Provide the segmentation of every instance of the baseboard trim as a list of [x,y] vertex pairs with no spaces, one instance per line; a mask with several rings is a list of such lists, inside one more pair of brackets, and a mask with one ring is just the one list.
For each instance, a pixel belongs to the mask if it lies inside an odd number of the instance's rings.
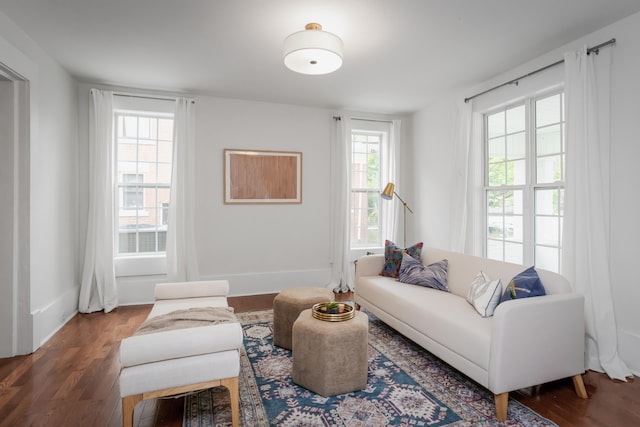
[[300,270],[269,272],[216,275],[201,278],[204,280],[218,280],[225,279],[229,281],[230,285],[229,296],[236,296],[266,294],[279,292],[283,289],[298,287],[324,287],[328,285],[331,273],[330,269],[316,269],[312,270]]
[[45,343],[69,321],[78,311],[79,287],[73,287],[67,291],[62,295],[46,306],[35,311],[31,312],[33,327],[33,351],[36,350]]
[[[230,284],[229,296],[241,296],[277,293],[283,289],[298,287],[324,287],[328,285],[330,277],[330,268],[324,269],[296,270],[286,271],[208,275],[201,276],[199,280],[228,280]],[[118,278],[118,293],[119,305],[136,305],[153,303],[155,284],[167,281],[166,276],[144,276],[137,277]]]

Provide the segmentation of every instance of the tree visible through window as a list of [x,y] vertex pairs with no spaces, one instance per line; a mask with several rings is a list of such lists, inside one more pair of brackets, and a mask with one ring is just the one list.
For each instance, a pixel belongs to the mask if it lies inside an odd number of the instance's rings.
[[563,211],[565,143],[564,132],[564,97],[561,93],[537,99],[529,99],[521,104],[485,115],[485,152],[486,244],[485,251],[488,258],[523,264],[535,264],[539,267],[554,271],[560,271],[560,259]]
[[171,115],[150,113],[146,114],[116,111],[115,116],[116,129],[118,194],[119,201],[118,218],[118,236],[117,245],[119,254],[156,253],[165,251],[167,215],[170,192],[173,136],[173,119]]

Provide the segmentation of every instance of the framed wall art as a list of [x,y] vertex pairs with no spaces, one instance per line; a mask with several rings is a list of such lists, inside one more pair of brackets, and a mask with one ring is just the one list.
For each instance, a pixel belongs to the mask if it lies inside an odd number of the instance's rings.
[[302,200],[302,152],[293,152],[253,150],[224,149],[224,204],[300,204]]

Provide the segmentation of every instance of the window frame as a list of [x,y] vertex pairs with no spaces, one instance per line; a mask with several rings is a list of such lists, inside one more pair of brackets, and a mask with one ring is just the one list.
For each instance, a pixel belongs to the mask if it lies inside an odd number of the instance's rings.
[[[536,265],[536,247],[543,246],[558,249],[557,270],[551,271],[560,271],[562,266],[561,261],[563,209],[560,205],[558,214],[550,215],[559,218],[558,247],[540,244],[536,239],[536,221],[539,215],[536,208],[536,195],[538,190],[558,189],[563,193],[565,188],[566,158],[565,112],[561,110],[561,137],[562,180],[553,182],[539,183],[537,165],[539,157],[537,151],[537,135],[538,128],[536,122],[536,102],[548,98],[561,95],[561,107],[564,107],[564,89],[559,87],[520,99],[516,102],[508,103],[483,112],[483,163],[482,167],[483,181],[482,193],[483,219],[482,235],[483,239],[482,249],[484,257],[489,258],[489,199],[488,195],[490,191],[522,191],[522,261],[517,263],[528,265]],[[525,108],[525,169],[525,182],[521,184],[494,186],[489,186],[489,140],[488,117],[494,114],[516,108],[522,104]],[[505,243],[510,241],[502,238],[502,260],[509,261],[505,255]],[[504,137],[508,135],[505,129]],[[509,158],[505,155],[505,160]]]
[[[394,134],[394,121],[386,118],[361,118],[349,117],[347,131],[349,145],[348,155],[349,193],[349,212],[351,212],[352,183],[353,147],[353,132],[380,133],[381,139],[378,178],[378,188],[371,188],[371,191],[377,193],[378,207],[379,243],[359,246],[352,246],[351,231],[349,233],[349,250],[351,259],[354,260],[367,253],[377,253],[384,249],[384,242],[392,231],[385,228],[391,226],[388,216],[397,205],[381,199],[380,193],[383,187],[387,182],[396,180],[391,178],[397,166],[393,164],[399,157],[398,147],[400,142],[391,140],[398,136]],[[350,214],[349,219],[349,229],[352,223]]]
[[[159,99],[139,97],[125,96],[114,96],[113,113],[113,140],[116,165],[113,170],[116,174],[114,181],[114,253],[114,264],[116,277],[125,277],[159,275],[163,275],[167,273],[166,258],[166,252],[118,253],[119,221],[120,214],[139,214],[140,210],[120,210],[122,193],[120,190],[117,163],[118,138],[117,133],[117,118],[119,114],[131,114],[141,116],[161,117],[174,119],[175,100],[169,99]],[[143,192],[148,187],[156,188],[163,187],[170,188],[171,183],[137,185]],[[158,208],[158,217],[164,219],[165,205]],[[146,141],[140,140],[139,145],[146,145]]]
[[[350,226],[351,232],[352,237],[354,232],[353,228],[355,211],[366,211],[369,219],[369,201],[371,196],[377,196],[377,217],[378,215],[377,227],[378,241],[373,244],[369,238],[369,232],[372,228],[368,218],[363,231],[368,236],[363,239],[367,242],[361,245],[355,246],[350,238],[350,249],[355,250],[375,248],[381,247],[382,219],[380,189],[382,184],[381,170],[383,145],[385,137],[383,132],[374,130],[355,129],[351,128],[351,162],[350,169],[351,177],[353,178],[355,165],[353,160],[354,154],[362,154],[369,155],[369,151],[362,153],[355,153],[355,144],[354,137],[358,136],[362,136],[367,138],[366,144],[370,144],[369,138],[373,136],[379,138],[378,145],[378,166],[377,170],[378,178],[378,185],[375,187],[358,187],[354,186],[352,178],[350,181],[350,202],[351,222]],[[355,194],[366,194],[367,207],[354,207],[353,202]],[[367,162],[367,169],[361,172],[367,177],[370,171]],[[364,227],[358,227],[361,231]]]

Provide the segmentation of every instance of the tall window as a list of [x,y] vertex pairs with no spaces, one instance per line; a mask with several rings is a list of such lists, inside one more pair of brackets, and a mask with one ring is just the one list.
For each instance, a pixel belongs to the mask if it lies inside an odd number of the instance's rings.
[[119,197],[117,253],[123,255],[164,252],[166,244],[166,229],[171,177],[173,134],[173,116],[168,114],[115,111],[117,154],[118,199]]
[[351,181],[351,248],[382,247],[382,237],[380,208],[381,168],[381,159],[382,145],[388,136],[385,132],[353,129],[351,134],[352,148]]
[[541,268],[556,271],[560,271],[560,259],[563,211],[565,149],[564,126],[564,94],[558,93],[541,98],[529,99],[518,105],[508,107],[485,115],[485,144],[486,256],[490,258],[522,264],[534,264]]

